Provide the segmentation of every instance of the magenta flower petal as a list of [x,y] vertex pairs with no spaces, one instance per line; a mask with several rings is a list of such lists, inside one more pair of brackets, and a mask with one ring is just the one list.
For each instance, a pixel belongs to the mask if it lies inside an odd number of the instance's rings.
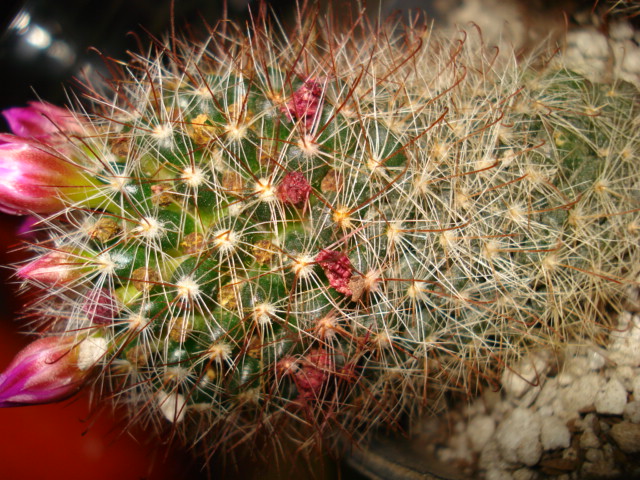
[[55,106],[51,104],[42,102],[30,102],[30,106],[26,107],[15,107],[2,111],[12,132],[16,135],[23,137],[29,137],[40,138],[58,134],[63,132],[74,133],[81,133],[83,129],[81,124],[72,114],[69,110]]
[[65,187],[82,184],[82,179],[79,169],[73,165],[65,161],[48,146],[37,141],[8,135],[0,135],[0,140],[7,142],[0,144],[0,211],[18,215],[32,213],[52,213],[60,210],[65,206],[59,194],[63,192]]
[[19,352],[4,372],[0,376],[0,407],[8,407],[30,405],[55,402],[65,399],[77,392],[82,384],[87,372],[80,369],[78,365],[78,347],[73,343],[77,340],[73,337],[47,337],[36,340]]

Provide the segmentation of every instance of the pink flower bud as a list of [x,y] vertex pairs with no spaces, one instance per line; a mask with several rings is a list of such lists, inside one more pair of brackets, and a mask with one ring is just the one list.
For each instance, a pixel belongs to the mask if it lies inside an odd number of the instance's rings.
[[17,271],[17,275],[24,280],[29,280],[52,286],[70,281],[77,278],[83,274],[83,265],[78,258],[66,251],[52,251],[32,261],[21,268]]
[[44,337],[33,342],[19,352],[7,368],[4,373],[0,374],[0,407],[6,407],[30,405],[55,402],[65,399],[77,392],[86,377],[88,370],[82,370],[78,365],[79,350],[76,337]]
[[41,139],[63,133],[82,133],[83,129],[82,125],[72,114],[69,110],[55,106],[51,104],[42,102],[30,102],[28,107],[16,107],[5,110],[2,113],[6,119],[11,131],[16,135],[23,137],[31,137]]
[[352,266],[348,257],[343,253],[326,249],[322,249],[315,259],[323,269],[329,281],[330,286],[340,293],[349,296],[353,295],[349,284],[353,270]]
[[5,134],[0,136],[0,141],[6,141],[0,145],[0,211],[11,214],[44,213],[52,213],[63,208],[64,204],[61,198],[70,187],[77,187],[84,183],[79,168],[61,158],[48,146],[40,142]]

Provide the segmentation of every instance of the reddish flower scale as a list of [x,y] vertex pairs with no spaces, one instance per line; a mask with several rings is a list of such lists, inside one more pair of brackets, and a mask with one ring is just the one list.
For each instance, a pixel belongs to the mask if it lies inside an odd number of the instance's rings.
[[329,281],[330,286],[340,293],[348,296],[352,296],[352,289],[348,286],[352,276],[353,268],[349,259],[346,254],[339,252],[326,249],[322,249],[316,258],[316,262],[322,267]]
[[308,131],[312,128],[318,113],[322,107],[322,85],[317,81],[313,79],[307,79],[302,86],[297,89],[293,94],[291,100],[281,108],[282,112],[286,114],[291,121],[300,121]]
[[282,181],[278,187],[277,192],[278,197],[283,203],[298,206],[303,206],[307,204],[311,190],[311,187],[306,178],[301,172],[294,171],[286,174]]
[[303,366],[294,373],[295,383],[301,399],[308,401],[321,398],[330,375],[334,370],[334,363],[330,354],[322,348],[318,348],[309,352],[304,358]]

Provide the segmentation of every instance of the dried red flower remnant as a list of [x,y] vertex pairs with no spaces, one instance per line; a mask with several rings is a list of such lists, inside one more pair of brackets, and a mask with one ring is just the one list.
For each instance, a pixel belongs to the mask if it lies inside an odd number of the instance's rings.
[[301,172],[294,171],[287,173],[278,187],[277,192],[278,197],[282,202],[298,206],[305,205],[309,198],[311,187],[306,178]]
[[286,114],[290,121],[300,121],[308,131],[311,129],[321,107],[322,86],[319,82],[313,79],[307,79],[293,94],[291,100],[285,105],[281,106],[281,111]]
[[352,293],[349,284],[353,270],[351,263],[346,254],[332,250],[322,249],[315,259],[323,269],[329,281],[330,286],[340,293],[351,297]]

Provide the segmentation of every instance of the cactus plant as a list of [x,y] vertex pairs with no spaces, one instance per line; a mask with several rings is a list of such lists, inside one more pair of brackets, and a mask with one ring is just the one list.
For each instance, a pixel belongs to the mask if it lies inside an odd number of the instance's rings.
[[[82,359],[72,376],[129,409],[133,420],[172,432],[209,453],[262,439],[274,445],[285,440],[306,448],[345,437],[357,441],[377,426],[413,417],[446,391],[472,393],[529,350],[606,337],[612,311],[620,310],[624,290],[635,283],[639,261],[638,89],[629,83],[594,84],[566,68],[559,53],[518,58],[514,52],[488,50],[474,31],[444,37],[416,20],[370,27],[362,18],[342,29],[331,19],[302,15],[295,31],[287,35],[261,16],[248,32],[224,22],[201,43],[175,38],[155,43],[148,54],[136,56],[106,85],[90,85],[73,121],[32,105],[38,136],[9,111],[19,136],[2,135],[2,161],[18,188],[0,192],[5,212],[41,214],[37,227],[47,238],[31,246],[35,257],[16,271],[26,286],[42,289],[30,312],[40,333],[57,338]],[[2,386],[16,383],[10,371],[0,379],[0,404],[22,401]]]

